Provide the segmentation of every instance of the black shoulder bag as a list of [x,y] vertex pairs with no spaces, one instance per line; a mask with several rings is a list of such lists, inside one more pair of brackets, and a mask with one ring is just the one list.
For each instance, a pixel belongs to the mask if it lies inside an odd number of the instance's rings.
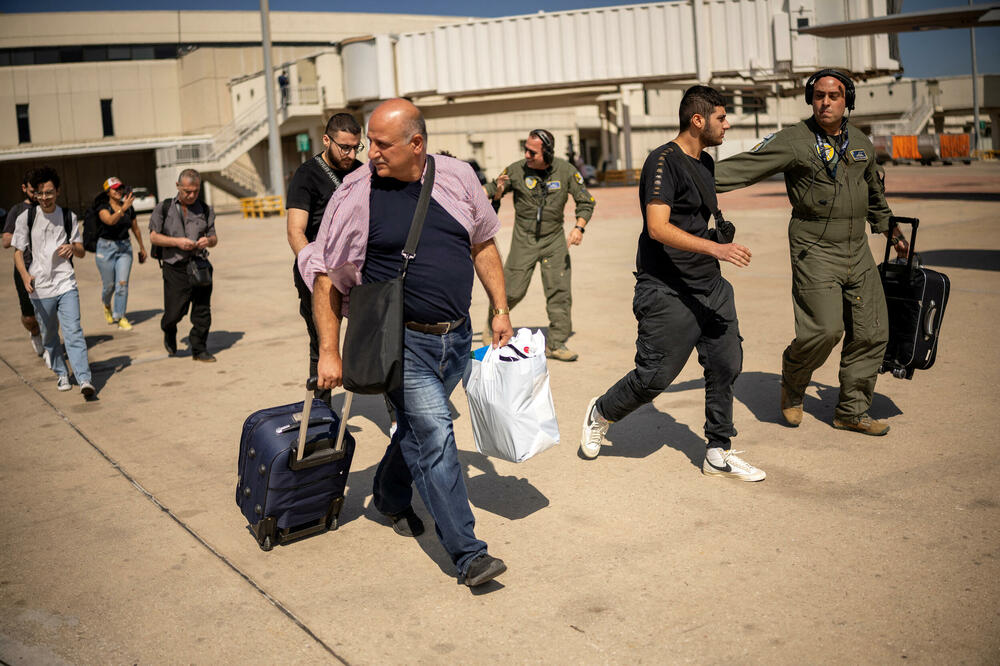
[[[717,207],[713,211],[709,206],[710,197],[703,179],[686,157],[684,153],[680,151],[679,159],[695,184],[703,205],[714,216],[715,228],[709,230],[709,238],[716,242],[725,244],[732,243],[735,237],[735,225],[724,218],[721,210]],[[675,152],[672,146],[668,146],[667,153]]]
[[415,258],[415,252],[429,205],[434,181],[435,168],[433,158],[428,154],[426,174],[402,254],[403,264],[399,276],[391,280],[358,285],[351,290],[348,321],[342,357],[343,386],[348,392],[364,394],[384,394],[398,389],[402,383],[404,320],[404,282],[409,262]]

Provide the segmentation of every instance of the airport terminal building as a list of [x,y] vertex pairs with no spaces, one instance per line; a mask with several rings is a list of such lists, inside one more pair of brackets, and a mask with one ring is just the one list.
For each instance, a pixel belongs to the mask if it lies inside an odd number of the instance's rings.
[[[804,26],[883,15],[897,4],[889,0],[678,0],[665,2],[486,19],[395,14],[271,12],[270,27],[275,80],[284,71],[290,83],[276,101],[285,183],[300,162],[320,149],[325,120],[335,112],[348,111],[363,121],[380,100],[402,95],[414,101],[427,116],[430,149],[477,161],[490,178],[519,157],[526,132],[537,127],[549,128],[557,138],[557,155],[576,154],[599,171],[640,168],[647,152],[677,132],[676,110],[682,90],[696,81],[724,90],[733,127],[719,155],[746,149],[761,136],[809,115],[802,97],[804,79],[823,66],[848,70],[859,83],[854,122],[867,131],[912,134],[968,131],[972,121],[970,76],[930,81],[905,79],[895,39],[887,35],[826,39],[797,33]],[[223,210],[241,197],[264,194],[269,184],[268,127],[259,12],[242,11],[137,11],[6,14],[0,31],[0,177],[5,185],[2,206],[18,199],[20,176],[28,168],[50,163],[64,176],[63,201],[73,208],[83,208],[111,173],[170,197],[178,171],[189,166],[203,172],[208,202]],[[984,116],[998,124],[997,76],[977,80]]]

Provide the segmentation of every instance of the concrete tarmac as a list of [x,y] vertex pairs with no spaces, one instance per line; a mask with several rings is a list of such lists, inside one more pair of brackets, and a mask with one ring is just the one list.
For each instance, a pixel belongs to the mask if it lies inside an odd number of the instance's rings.
[[[162,283],[155,262],[133,266],[128,312],[136,327],[128,333],[104,324],[94,255],[75,261],[98,400],[56,391],[55,377],[31,351],[10,280],[13,251],[0,252],[0,366],[0,660],[7,663],[887,663],[997,663],[1000,659],[1000,471],[996,457],[1000,349],[991,340],[1000,323],[1000,163],[944,167],[888,166],[889,201],[896,214],[922,218],[917,245],[927,265],[950,275],[952,287],[936,366],[907,381],[881,375],[871,412],[893,428],[883,439],[833,430],[839,348],[813,378],[800,428],[782,426],[777,403],[781,353],[793,335],[786,231],[789,209],[780,180],[722,196],[721,205],[754,255],[749,268],[722,267],[735,289],[746,358],[736,389],[734,448],[769,475],[755,484],[702,477],[704,403],[701,369],[693,357],[670,390],[611,428],[599,459],[587,462],[577,454],[583,408],[633,367],[635,324],[631,306],[636,238],[641,225],[635,188],[594,189],[598,209],[581,246],[574,249],[574,335],[568,343],[581,360],[549,365],[562,443],[520,465],[477,454],[461,386],[452,395],[457,440],[480,536],[510,569],[495,582],[473,592],[459,583],[419,501],[414,505],[430,529],[417,540],[397,536],[370,505],[373,473],[387,443],[388,418],[380,397],[358,396],[348,423],[358,443],[339,530],[261,552],[234,501],[238,441],[243,420],[255,410],[303,399],[307,338],[297,307],[283,219],[243,220],[236,214],[219,216],[210,347],[218,364],[191,363],[189,351],[170,359],[161,346]],[[514,326],[546,327],[544,300],[538,278],[513,314]],[[477,283],[471,315],[478,330],[485,318],[486,297]],[[509,247],[511,212],[505,201],[500,246]],[[883,241],[871,238],[880,261]]]

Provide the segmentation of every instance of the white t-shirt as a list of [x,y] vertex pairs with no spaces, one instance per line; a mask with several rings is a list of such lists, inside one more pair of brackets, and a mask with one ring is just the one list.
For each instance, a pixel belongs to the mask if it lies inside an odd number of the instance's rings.
[[[34,291],[29,295],[33,299],[49,298],[61,295],[77,287],[74,268],[70,260],[59,257],[56,253],[59,247],[67,242],[62,209],[58,205],[52,213],[45,214],[39,205],[36,209],[36,216],[32,227],[30,244],[32,260],[27,272],[34,277]],[[16,218],[12,245],[23,252],[28,246],[28,215],[31,209],[27,209]],[[71,212],[71,243],[82,243],[81,229],[75,214]]]

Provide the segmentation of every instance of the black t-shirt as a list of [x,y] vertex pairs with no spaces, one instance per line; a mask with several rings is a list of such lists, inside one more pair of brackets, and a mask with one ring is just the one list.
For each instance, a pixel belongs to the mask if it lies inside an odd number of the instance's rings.
[[[432,197],[414,259],[410,262],[405,282],[404,315],[406,320],[424,323],[437,323],[457,320],[468,315],[474,274],[469,232]],[[397,277],[402,267],[401,252],[405,244],[422,185],[419,181],[408,183],[373,175],[370,202],[370,220],[365,263],[362,270],[362,283],[380,282]]]
[[[289,184],[286,199],[286,208],[294,208],[307,211],[309,216],[305,233],[307,239],[310,243],[315,240],[327,203],[337,187],[322,167],[317,163],[316,158],[322,159],[320,154],[300,165],[296,170]],[[332,169],[339,181],[362,164],[357,159],[347,171]]]
[[16,220],[19,215],[30,207],[30,204],[26,203],[22,200],[11,207],[7,214],[3,229],[1,233],[8,233],[13,234],[15,229]]
[[97,222],[97,226],[98,238],[115,241],[127,240],[129,232],[133,221],[136,217],[136,211],[131,207],[126,210],[124,215],[114,225],[109,225],[103,222],[100,218],[100,214],[102,210],[107,211],[112,215],[116,214],[109,201],[97,206],[96,211],[98,215]]
[[[642,170],[639,191],[639,200],[643,218],[643,229],[639,238],[637,257],[637,270],[652,276],[675,288],[701,292],[711,291],[721,277],[718,260],[708,255],[685,251],[666,246],[649,236],[646,217],[646,206],[653,201],[660,201],[670,206],[670,222],[684,231],[703,238],[709,238],[709,211],[717,208],[714,186],[714,160],[703,151],[699,160],[689,157],[675,144],[671,142],[654,150],[646,160]],[[704,207],[698,189],[682,162],[687,159],[704,180],[705,188],[711,199]],[[667,147],[672,147],[674,152],[667,154]]]

